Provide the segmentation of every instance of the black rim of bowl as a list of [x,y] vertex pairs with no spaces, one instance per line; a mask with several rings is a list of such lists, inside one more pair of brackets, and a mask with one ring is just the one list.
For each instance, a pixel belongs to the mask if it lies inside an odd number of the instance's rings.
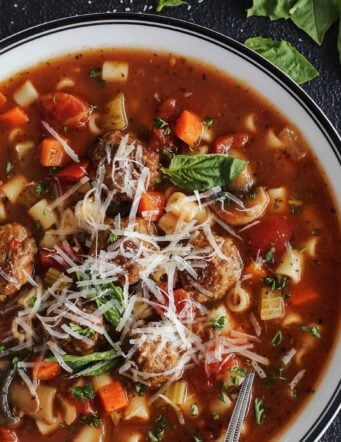
[[[134,24],[173,30],[182,33],[207,41],[232,52],[242,57],[269,76],[284,88],[286,92],[300,104],[314,121],[328,141],[340,166],[341,164],[341,139],[336,130],[326,116],[314,101],[308,96],[306,92],[285,74],[271,63],[239,42],[225,35],[202,26],[178,19],[142,13],[96,13],[62,18],[34,26],[6,38],[0,41],[0,56],[27,42],[67,29],[103,24]],[[341,407],[341,382],[340,380],[330,400],[313,425],[299,441],[303,442],[315,442],[323,435]]]

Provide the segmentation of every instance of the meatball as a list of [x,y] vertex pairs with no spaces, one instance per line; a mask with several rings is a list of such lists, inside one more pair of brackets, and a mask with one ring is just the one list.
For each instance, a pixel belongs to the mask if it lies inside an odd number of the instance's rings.
[[[214,239],[220,247],[222,252],[228,259],[221,258],[215,253],[214,249],[203,232],[201,232],[189,241],[195,254],[202,256],[206,265],[202,268],[196,268],[197,276],[194,281],[193,277],[186,271],[181,272],[181,281],[184,289],[190,292],[194,298],[201,302],[205,302],[219,299],[237,282],[240,277],[242,266],[241,259],[237,248],[231,238],[227,237],[225,238],[218,235],[214,235]],[[210,292],[211,295],[200,293],[198,286],[202,287],[205,291]],[[213,257],[206,258],[212,253]]]
[[[140,279],[140,273],[142,268],[137,262],[131,262],[131,258],[135,255],[142,241],[143,246],[147,248],[152,248],[151,244],[139,239],[125,239],[123,245],[124,252],[115,257],[112,261],[123,268],[124,272],[128,277],[129,284],[136,284]],[[99,232],[97,242],[95,240],[90,252],[92,255],[96,254],[101,250],[106,250],[112,243],[110,240],[110,235],[111,229],[105,231]],[[156,228],[154,224],[141,218],[136,218],[133,228],[135,232],[147,235],[156,235]],[[121,229],[124,229],[128,226],[129,222],[128,218],[123,218],[121,221]],[[106,223],[114,225],[113,220],[108,220],[107,218]],[[120,281],[123,285],[125,278],[122,274]]]
[[[113,173],[112,158],[116,153],[122,139],[125,135],[118,131],[106,133],[91,152],[91,157],[94,165],[97,167],[102,164],[105,166],[105,172],[104,183],[112,190],[116,191],[113,197],[113,202],[130,202],[133,200],[136,190],[137,181],[142,171],[142,167],[147,167],[150,173],[149,178],[148,188],[152,188],[158,180],[159,174],[159,156],[155,151],[149,150],[147,146],[131,133],[128,134],[128,145],[133,147],[131,152],[128,157],[132,161],[124,162],[120,165],[118,161],[115,164],[115,168]],[[131,186],[129,194],[123,191],[125,179],[136,185]]]
[[36,245],[34,240],[27,228],[17,223],[9,223],[0,227],[0,300],[4,300],[8,296],[12,295],[24,285],[28,280],[32,273],[36,251]]
[[[149,340],[141,345],[138,351],[137,362],[140,371],[144,372],[146,380],[152,388],[156,388],[161,384],[167,381],[172,377],[174,373],[168,374],[163,374],[166,372],[176,368],[181,356],[179,348],[176,345],[169,341],[163,343],[160,337]],[[179,378],[183,372],[179,370]]]

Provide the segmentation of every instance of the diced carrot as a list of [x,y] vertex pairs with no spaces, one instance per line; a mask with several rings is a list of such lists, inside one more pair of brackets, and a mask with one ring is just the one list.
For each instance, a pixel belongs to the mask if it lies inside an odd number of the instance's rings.
[[[149,191],[142,194],[141,198],[139,203],[138,210],[139,215],[152,221],[157,221],[161,216],[164,211],[165,205],[165,201],[163,193],[154,191]],[[143,213],[145,212],[153,212],[151,213]]]
[[33,372],[33,377],[43,381],[48,381],[53,379],[60,374],[61,374],[62,370],[58,362],[50,362],[42,360],[39,360],[35,363],[38,364],[34,367]]
[[252,281],[255,282],[259,281],[259,280],[267,275],[266,271],[265,270],[262,266],[257,263],[253,261],[251,261],[244,269],[244,274],[247,275],[251,275],[252,277]]
[[314,289],[310,287],[307,287],[303,288],[298,288],[294,289],[291,291],[291,295],[289,299],[289,303],[294,306],[301,306],[310,302],[312,302],[318,299],[319,297],[319,293]]
[[3,107],[7,100],[4,94],[0,92],[0,108]]
[[18,438],[14,430],[8,428],[2,427],[0,427],[0,438],[1,442],[18,442]]
[[19,126],[24,124],[28,122],[29,120],[28,116],[27,115],[20,107],[16,106],[17,107],[14,107],[8,111],[0,115],[0,121],[13,126]]
[[118,381],[114,381],[109,384],[101,387],[96,391],[100,399],[102,405],[105,411],[110,412],[120,409],[128,405],[128,398],[127,393],[123,385]]
[[61,166],[65,160],[66,154],[61,144],[56,139],[47,137],[43,140],[41,144],[40,157],[40,162],[42,166],[49,167]]
[[189,111],[185,110],[180,114],[175,124],[175,134],[183,141],[189,145],[192,146],[196,145],[199,141],[201,136],[202,128],[202,123],[200,118],[195,114]]

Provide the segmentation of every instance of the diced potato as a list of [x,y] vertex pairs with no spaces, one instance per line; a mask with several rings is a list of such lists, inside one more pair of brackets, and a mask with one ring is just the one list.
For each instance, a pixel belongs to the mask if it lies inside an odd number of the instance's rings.
[[69,401],[62,396],[58,395],[59,408],[61,413],[61,416],[64,422],[68,425],[70,425],[76,420],[77,416],[77,410],[75,406]]
[[282,257],[279,265],[276,270],[276,274],[277,273],[290,277],[296,285],[301,279],[302,275],[303,259],[303,255],[298,250],[293,249],[289,246],[286,251]]
[[95,391],[98,391],[100,388],[110,384],[113,382],[113,377],[108,374],[101,374],[103,375],[96,376],[92,378],[92,381]]
[[28,80],[16,90],[13,97],[16,102],[19,106],[25,107],[30,105],[31,104],[35,101],[36,101],[39,96],[39,94],[30,80]]
[[35,419],[36,424],[39,431],[43,436],[47,436],[59,429],[61,424],[63,423],[63,421],[60,415],[57,415],[56,419],[55,420],[52,424],[49,424],[42,420]]
[[126,128],[128,124],[128,121],[126,113],[125,102],[125,95],[122,93],[118,93],[112,100],[105,105],[104,110],[103,121],[105,130],[122,130]]
[[116,410],[112,412],[111,411],[110,416],[114,425],[117,426],[121,421],[123,417],[123,413],[122,410]]
[[217,332],[220,334],[226,335],[230,333],[231,331],[235,326],[235,322],[232,316],[228,311],[224,304],[219,304],[219,305],[215,307],[209,312],[208,319],[210,321],[214,320],[221,317],[226,317],[226,320],[224,324],[224,327]]
[[273,129],[268,129],[267,133],[265,137],[265,145],[270,148],[275,149],[285,149],[285,145],[283,141],[276,135]]
[[74,87],[76,83],[75,82],[73,79],[69,78],[63,78],[57,83],[56,88],[58,90],[64,89],[66,88],[70,88]]
[[311,237],[306,243],[302,245],[302,249],[303,249],[305,254],[313,258],[317,257],[316,256],[316,250],[317,244],[319,240],[317,237]]
[[203,409],[203,407],[198,396],[195,393],[191,392],[189,393],[188,393],[187,397],[184,403],[180,405],[180,408],[187,419],[195,419],[202,413]]
[[212,413],[216,413],[220,415],[223,415],[233,407],[233,403],[227,394],[223,393],[220,395],[218,395],[210,400],[209,405],[209,411]]
[[145,395],[141,396],[135,395],[129,398],[129,403],[125,410],[124,415],[124,420],[139,419],[139,420],[148,421],[150,418],[150,408],[148,404],[148,399]]
[[178,220],[177,216],[173,214],[168,212],[169,213],[165,213],[159,220],[158,222],[158,226],[166,235],[175,233]]
[[16,202],[23,205],[27,208],[29,208],[39,201],[40,197],[40,195],[37,191],[37,183],[33,182],[31,182],[25,185]]
[[[201,140],[210,143],[213,141],[214,137],[214,132],[213,128],[209,128],[204,123],[202,126]],[[195,151],[197,150],[196,148]]]
[[253,114],[248,114],[244,119],[244,125],[247,130],[251,132],[255,132],[257,131],[257,127],[255,119],[255,115]]
[[153,315],[153,310],[151,306],[143,302],[139,301],[136,301],[134,307],[133,312],[135,317],[139,319],[145,319]]
[[34,221],[39,222],[43,229],[47,230],[57,223],[58,219],[56,214],[54,210],[50,210],[48,201],[45,198],[39,201],[28,210],[28,214]]
[[268,193],[270,197],[270,202],[268,207],[270,211],[275,212],[283,212],[287,210],[288,206],[288,191],[286,187],[282,186],[277,188],[268,189]]
[[284,303],[283,299],[281,295],[274,292],[267,288],[263,288],[261,292],[260,305],[260,314],[261,320],[268,320],[282,318],[284,315]]
[[21,175],[16,175],[13,177],[0,187],[0,189],[5,195],[8,199],[10,202],[15,203],[20,194],[23,190],[27,183],[27,180],[25,176],[20,174]]
[[69,231],[71,233],[75,233],[78,229],[78,222],[74,212],[71,208],[67,208],[63,213],[60,220],[60,229],[63,230]]
[[129,68],[129,64],[125,62],[107,61],[103,63],[102,72],[102,79],[106,81],[111,82],[120,81],[118,82],[127,81],[128,78]]
[[3,200],[1,198],[0,201],[0,222],[2,222],[6,221],[7,217],[7,214],[5,204]]
[[86,425],[85,424],[79,431],[73,440],[73,442],[102,442],[103,438],[103,428],[101,427],[93,427]]
[[59,243],[58,236],[54,234],[52,234],[50,230],[47,230],[44,234],[43,238],[41,239],[40,244],[41,247],[52,248]]
[[29,153],[32,152],[32,151],[35,146],[34,142],[31,140],[28,140],[17,143],[15,146],[15,150],[17,153],[17,154],[19,161],[21,161],[28,156]]

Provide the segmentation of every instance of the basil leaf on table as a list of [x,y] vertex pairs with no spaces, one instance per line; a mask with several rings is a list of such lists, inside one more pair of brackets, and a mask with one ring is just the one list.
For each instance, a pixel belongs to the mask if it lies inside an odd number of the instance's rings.
[[330,27],[339,17],[339,13],[337,3],[338,0],[254,0],[252,7],[247,10],[247,16],[264,16],[268,17],[272,20],[282,19],[290,19],[299,28],[306,32],[317,44],[322,44],[325,34]]
[[283,40],[279,41],[273,40],[271,38],[255,37],[245,40],[245,45],[258,53],[273,63],[299,84],[302,84],[311,80],[319,75],[319,74],[315,67],[299,52],[288,42]]
[[217,154],[208,154],[204,155],[175,155],[172,159],[168,169],[162,167],[162,173],[174,184],[188,191],[201,190],[205,190],[217,186],[225,187],[239,175],[246,167],[247,161],[242,160],[229,156]]
[[165,7],[174,7],[179,6],[186,3],[185,1],[181,0],[157,0],[156,3],[156,10],[157,12],[161,12]]

